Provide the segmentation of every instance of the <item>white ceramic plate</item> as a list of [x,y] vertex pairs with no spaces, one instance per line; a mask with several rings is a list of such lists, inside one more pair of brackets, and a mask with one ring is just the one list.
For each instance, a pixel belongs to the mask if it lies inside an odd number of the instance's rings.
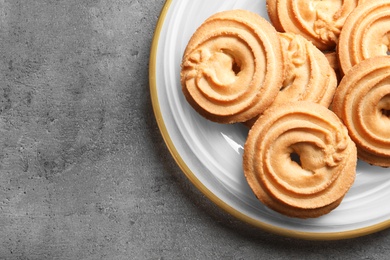
[[153,106],[156,118],[163,137],[175,160],[189,179],[213,202],[236,217],[255,226],[282,235],[310,239],[340,239],[360,236],[378,231],[390,226],[390,169],[371,166],[362,162],[358,163],[356,181],[339,207],[330,213],[319,218],[305,220],[286,217],[271,210],[262,205],[255,197],[245,180],[242,169],[242,159],[243,147],[247,134],[247,129],[241,125],[224,125],[213,123],[202,118],[189,106],[182,94],[180,83],[180,65],[183,52],[189,39],[198,26],[209,16],[219,11],[231,9],[245,9],[255,12],[268,19],[264,0],[168,0],[165,4],[157,25],[151,51],[150,66],[150,87]]

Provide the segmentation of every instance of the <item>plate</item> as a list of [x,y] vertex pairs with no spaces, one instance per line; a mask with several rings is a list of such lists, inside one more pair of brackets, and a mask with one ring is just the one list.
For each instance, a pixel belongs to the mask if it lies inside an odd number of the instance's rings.
[[254,196],[243,175],[242,164],[243,147],[248,133],[247,129],[240,124],[228,125],[217,124],[206,120],[197,114],[186,101],[181,91],[180,80],[180,65],[183,52],[191,36],[204,20],[216,12],[232,9],[245,9],[255,12],[269,20],[266,10],[265,0],[168,0],[164,5],[156,27],[151,49],[149,71],[151,98],[156,119],[162,135],[172,155],[184,173],[195,186],[217,205],[239,219],[261,229],[284,236],[315,240],[334,240],[362,236],[390,227],[390,169],[372,166],[360,161],[358,163],[356,180],[339,207],[323,217],[307,220],[286,217],[267,208]]

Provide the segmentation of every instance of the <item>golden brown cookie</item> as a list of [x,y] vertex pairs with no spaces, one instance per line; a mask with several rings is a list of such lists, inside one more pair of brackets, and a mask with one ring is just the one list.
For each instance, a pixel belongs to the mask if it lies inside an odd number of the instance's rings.
[[279,72],[283,71],[283,64],[279,38],[275,29],[268,21],[253,12],[242,10],[230,10],[215,14],[208,18],[193,34],[184,52],[181,68],[181,82],[184,95],[193,108],[206,118],[219,123],[227,123],[244,122],[263,112],[272,102],[278,93],[284,76]]
[[331,106],[333,111],[342,119],[347,127],[352,140],[356,143],[358,150],[358,157],[363,160],[371,164],[386,167],[390,167],[390,65],[390,57],[378,56],[377,57],[369,58],[354,66],[343,78],[336,92],[333,102]]
[[291,33],[279,33],[281,41],[285,67],[285,77],[282,87],[273,103],[274,105],[285,103],[291,101],[311,101],[322,105],[328,107],[330,104],[337,86],[337,81],[336,74],[323,53],[310,42],[303,37],[299,35]]
[[[284,80],[281,88],[277,96],[271,105],[277,105],[293,101],[311,101],[322,105],[326,107],[330,105],[338,83],[334,69],[330,65],[328,60],[324,54],[309,41],[299,35],[292,33],[279,33],[281,43],[284,62]],[[249,127],[254,123],[256,118],[245,123]]]
[[304,218],[318,217],[327,213],[337,207],[353,183],[355,178],[357,157],[356,152],[356,147],[348,135],[348,131],[341,121],[332,111],[321,105],[306,101],[298,101],[270,107],[256,122],[251,129],[244,147],[243,163],[244,173],[249,185],[258,199],[271,209],[291,217]]
[[329,50],[334,49],[338,41],[339,34],[348,15],[356,6],[365,0],[333,0],[315,1],[293,0],[266,0],[268,13],[271,21],[279,31],[290,32],[301,34],[321,50]]
[[390,42],[390,0],[377,0],[375,1],[367,1],[356,8],[349,16],[346,20],[340,35],[339,43],[337,48],[341,69],[344,74],[353,66],[365,59],[376,56],[386,56],[389,54]]

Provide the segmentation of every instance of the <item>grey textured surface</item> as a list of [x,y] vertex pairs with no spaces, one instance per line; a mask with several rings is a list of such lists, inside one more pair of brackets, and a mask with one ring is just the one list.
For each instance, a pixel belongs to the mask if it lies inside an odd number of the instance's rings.
[[390,231],[386,230],[372,235],[343,241],[313,242],[281,237],[250,227],[226,214],[212,204],[189,183],[171,157],[163,141],[155,121],[150,100],[148,76],[149,53],[154,29],[164,0],[151,0],[0,0],[0,199],[0,259],[288,259],[386,259],[390,253]]

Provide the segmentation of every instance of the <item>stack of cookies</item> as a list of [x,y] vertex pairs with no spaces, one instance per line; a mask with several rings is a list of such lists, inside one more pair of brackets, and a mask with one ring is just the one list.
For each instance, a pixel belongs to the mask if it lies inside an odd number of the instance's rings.
[[233,10],[217,13],[208,18],[194,33],[185,50],[181,66],[181,83],[183,92],[187,100],[195,110],[209,120],[223,124],[242,123],[251,128],[244,148],[243,165],[245,177],[257,198],[268,207],[280,213],[291,217],[306,218],[318,217],[328,213],[339,205],[355,179],[357,158],[372,164],[386,167],[390,166],[390,56],[390,0],[314,1],[282,0],[270,0],[266,2],[271,23],[251,11]]

